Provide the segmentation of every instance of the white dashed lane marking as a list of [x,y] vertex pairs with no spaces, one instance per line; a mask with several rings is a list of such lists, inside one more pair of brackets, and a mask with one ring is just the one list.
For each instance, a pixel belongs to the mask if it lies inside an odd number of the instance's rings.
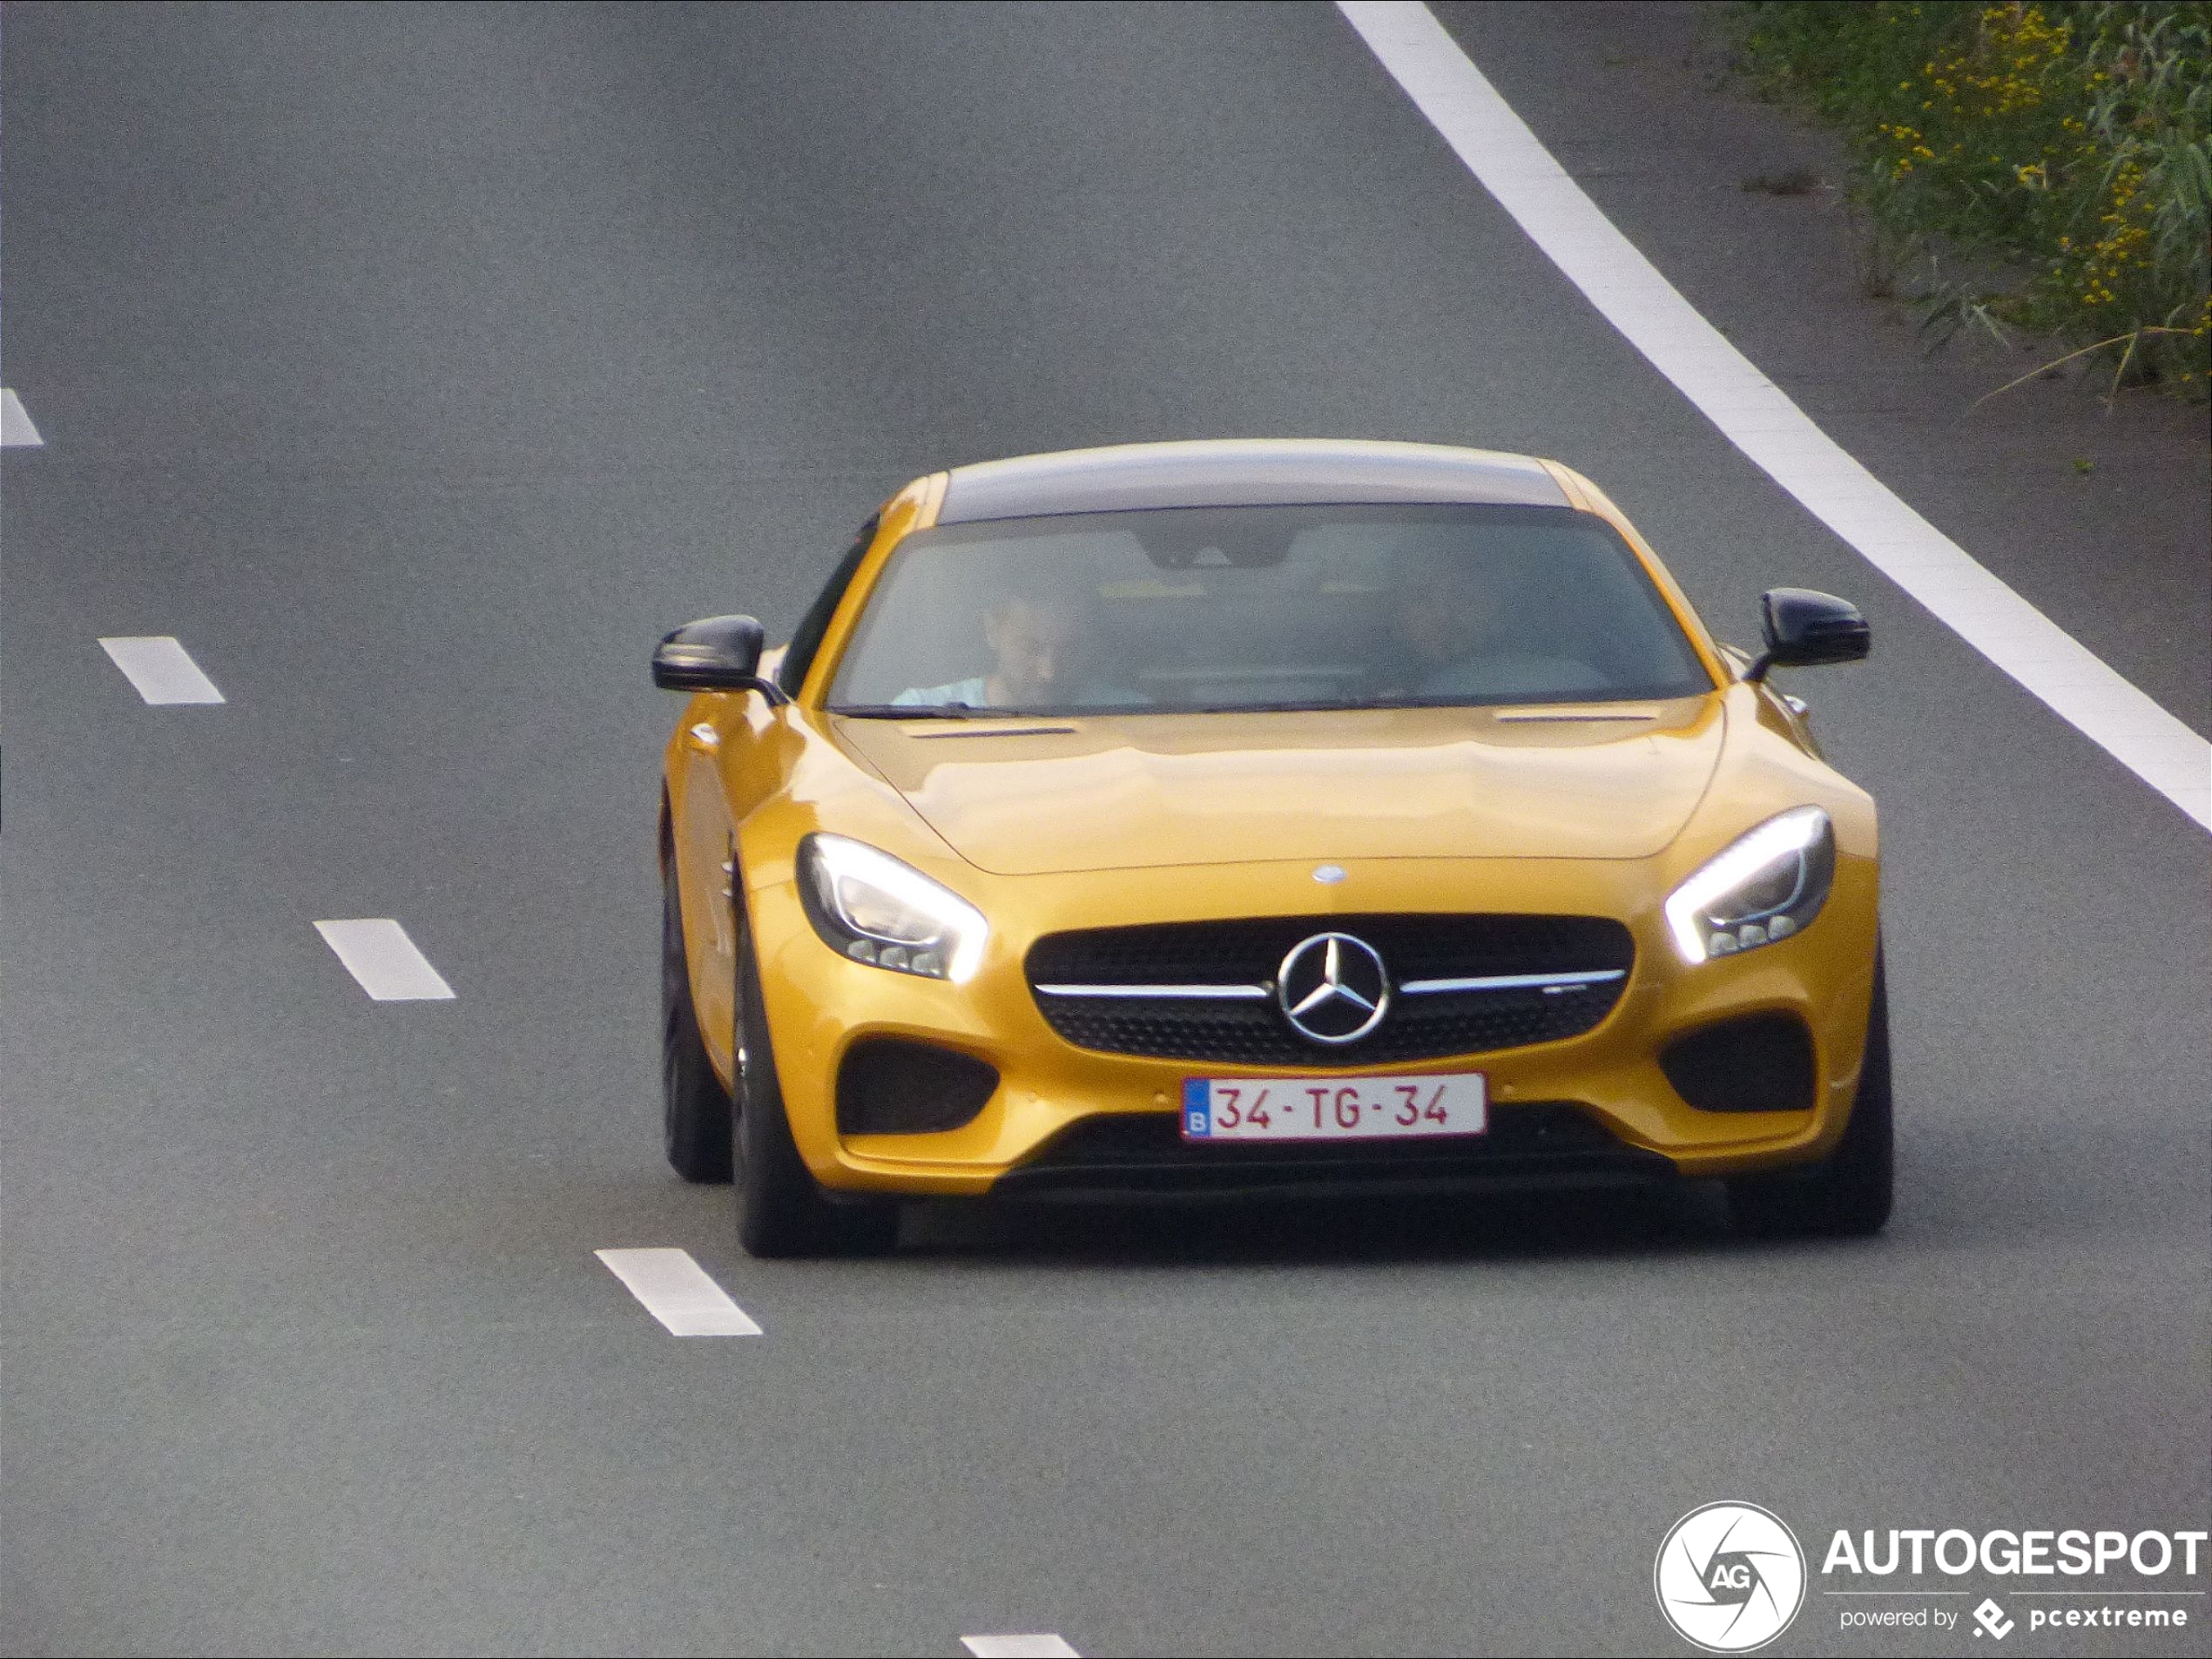
[[671,1333],[680,1337],[758,1335],[763,1329],[681,1248],[598,1249],[595,1254]]
[[174,637],[102,637],[98,643],[148,705],[222,705],[226,699]]
[[13,389],[0,388],[0,447],[43,447],[44,441],[16,393]]
[[407,934],[398,921],[391,919],[350,919],[316,921],[314,926],[345,967],[374,1001],[453,1000],[455,994]]
[[1551,155],[1420,0],[1339,0],[1339,9],[1377,58],[1480,182],[1583,295],[1739,449],[1811,513],[1993,664],[2204,827],[2212,828],[2212,745],[2087,649],[1919,515],[1827,435],[1716,329],[1620,232]]
[[978,1659],[1057,1659],[1061,1656],[1077,1655],[1077,1650],[1057,1634],[968,1635],[961,1638],[963,1647]]

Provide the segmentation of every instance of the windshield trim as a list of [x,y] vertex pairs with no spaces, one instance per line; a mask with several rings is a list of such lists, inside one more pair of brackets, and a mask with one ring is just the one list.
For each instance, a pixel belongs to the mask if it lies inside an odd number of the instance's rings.
[[[1710,696],[1720,687],[1685,689],[1615,689],[1581,696],[1552,694],[1480,698],[1455,695],[1421,697],[1399,696],[1358,700],[1305,699],[1219,705],[1097,704],[979,708],[969,705],[824,705],[823,712],[841,718],[867,720],[1066,721],[1089,718],[1170,718],[1196,715],[1390,712],[1449,709],[1559,708],[1582,711],[1617,705],[1641,705],[1640,711],[1608,717],[1622,720],[1651,718],[1651,705]],[[1579,713],[1557,717],[1562,719],[1601,718]]]

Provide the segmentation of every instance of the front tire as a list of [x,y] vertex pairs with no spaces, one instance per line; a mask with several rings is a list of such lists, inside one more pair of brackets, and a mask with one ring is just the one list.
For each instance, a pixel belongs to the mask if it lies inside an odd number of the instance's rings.
[[792,1139],[771,1044],[753,950],[740,905],[738,915],[737,1022],[733,1041],[738,1081],[733,1159],[738,1197],[738,1238],[743,1249],[759,1259],[880,1253],[894,1246],[899,1216],[894,1200],[832,1201],[807,1169]]
[[1843,1137],[1827,1158],[1808,1167],[1733,1179],[1726,1184],[1731,1215],[1739,1231],[1766,1236],[1864,1237],[1879,1232],[1891,1216],[1893,1200],[1894,1137],[1885,974],[1878,955],[1859,1086]]
[[672,853],[663,859],[662,1019],[664,1150],[671,1166],[687,1182],[708,1185],[732,1181],[731,1098],[713,1069],[702,1041],[692,995],[675,861]]

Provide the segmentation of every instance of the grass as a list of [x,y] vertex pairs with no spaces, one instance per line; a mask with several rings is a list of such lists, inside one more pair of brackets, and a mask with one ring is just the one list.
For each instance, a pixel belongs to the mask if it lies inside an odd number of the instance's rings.
[[[1736,10],[1737,62],[1764,91],[1811,106],[1842,128],[1854,148],[1853,195],[1871,214],[1885,269],[1924,268],[1930,273],[1913,295],[1936,345],[1965,328],[2053,336],[2071,347],[2062,358],[2102,360],[2119,386],[2147,383],[2202,400],[2212,371],[2212,3],[2205,0],[2119,0],[2065,4],[1742,0]],[[1945,261],[2010,274],[1977,280],[1946,276]]]

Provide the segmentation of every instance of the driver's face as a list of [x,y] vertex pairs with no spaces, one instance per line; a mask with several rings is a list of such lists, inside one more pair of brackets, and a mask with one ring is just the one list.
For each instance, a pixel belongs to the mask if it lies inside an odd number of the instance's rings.
[[1053,604],[1040,604],[1013,599],[985,616],[984,637],[997,658],[997,673],[1012,701],[1042,700],[1045,694],[1065,684],[1076,644],[1079,620],[1071,607]]

